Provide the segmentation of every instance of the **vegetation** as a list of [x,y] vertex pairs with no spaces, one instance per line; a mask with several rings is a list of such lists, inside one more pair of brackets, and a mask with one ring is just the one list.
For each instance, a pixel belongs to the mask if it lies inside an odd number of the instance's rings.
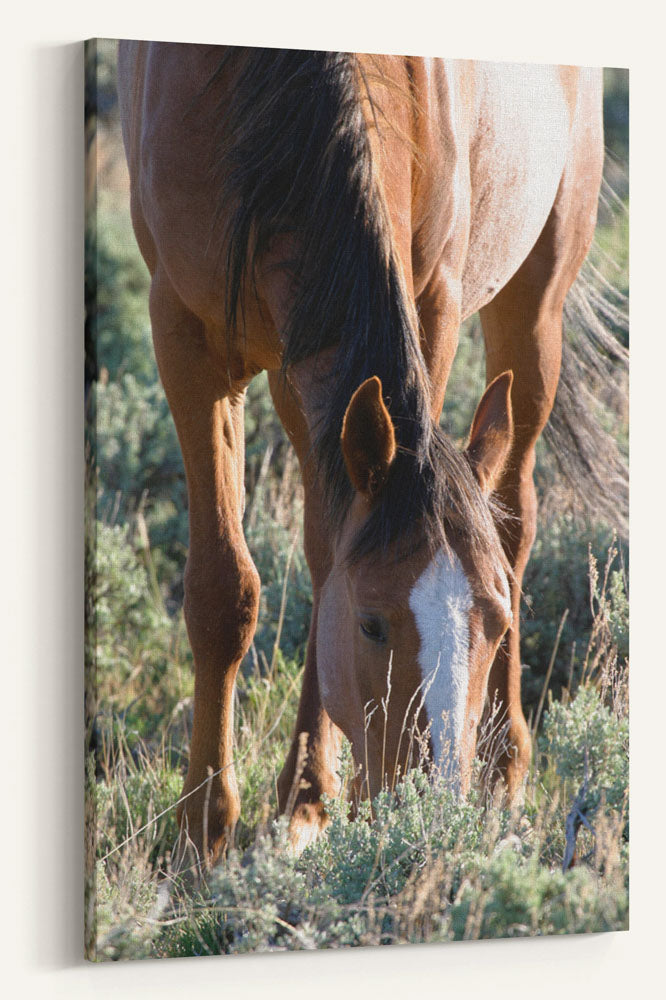
[[[599,931],[626,927],[628,914],[628,734],[626,669],[619,664],[615,639],[626,630],[626,601],[612,559],[593,593],[597,611],[586,655],[586,674],[556,702],[550,697],[535,748],[535,760],[523,805],[511,811],[483,800],[480,782],[466,801],[461,801],[438,779],[418,771],[410,773],[392,796],[384,791],[352,821],[344,794],[327,803],[332,822],[326,835],[297,859],[287,847],[286,820],[274,821],[274,788],[293,724],[300,665],[279,656],[267,676],[259,661],[239,678],[236,759],[244,813],[235,849],[198,894],[181,893],[178,879],[165,881],[176,833],[174,804],[183,781],[179,752],[186,744],[187,723],[177,717],[183,702],[183,674],[165,657],[158,712],[143,698],[133,726],[115,712],[109,714],[99,777],[89,768],[89,793],[95,797],[98,827],[97,898],[97,958],[108,959],[314,948]],[[563,871],[572,846],[570,828],[578,808],[582,817],[576,842],[577,864]],[[348,744],[341,765],[344,789],[353,772]],[[117,532],[109,532],[104,544],[127,546]],[[140,600],[149,600],[149,582],[145,573]],[[135,657],[140,660],[146,646],[137,635]],[[137,559],[129,576],[141,577],[142,568]]]
[[[584,522],[555,484],[547,451],[540,452],[538,474],[550,490],[524,588],[524,699],[535,733],[535,754],[524,803],[511,812],[487,801],[480,781],[464,803],[424,772],[409,774],[392,797],[384,793],[350,820],[344,796],[328,803],[332,823],[326,835],[297,859],[287,850],[285,820],[275,821],[275,785],[294,725],[311,603],[301,532],[302,495],[295,460],[272,408],[264,376],[256,378],[249,390],[247,407],[246,532],[263,583],[258,634],[239,675],[236,699],[236,762],[243,811],[234,851],[197,895],[180,893],[178,881],[165,881],[176,834],[175,810],[188,754],[193,686],[192,661],[182,617],[182,577],[187,546],[186,490],[180,452],[152,354],[147,306],[148,276],[131,234],[112,93],[114,50],[101,42],[94,56],[102,70],[103,99],[98,106],[98,181],[96,227],[88,233],[87,259],[96,276],[97,300],[88,318],[95,346],[89,404],[87,564],[88,758],[89,860],[94,853],[94,877],[89,881],[88,940],[91,957],[117,959],[598,931],[628,926],[628,740],[627,695],[628,615],[625,543],[614,541],[614,525]],[[442,421],[456,440],[464,438],[483,385],[483,348],[478,323],[464,329]],[[602,258],[617,261],[604,274],[621,291],[626,291],[626,222],[622,207],[606,217],[598,239]],[[606,114],[621,137],[627,77],[614,70]],[[626,414],[609,412],[609,423],[626,442]],[[349,747],[342,762],[343,785],[351,776]]]

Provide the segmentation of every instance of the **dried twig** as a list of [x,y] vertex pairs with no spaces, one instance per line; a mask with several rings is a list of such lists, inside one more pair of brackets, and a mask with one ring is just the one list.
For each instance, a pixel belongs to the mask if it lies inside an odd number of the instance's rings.
[[565,872],[576,863],[576,838],[581,825],[585,826],[596,840],[595,832],[588,819],[585,809],[587,799],[589,774],[588,763],[588,754],[586,748],[585,755],[585,766],[583,782],[576,796],[566,820],[566,845],[562,865],[562,871]]
[[545,701],[546,696],[562,634],[563,628],[569,613],[568,607],[564,612],[560,621],[555,641],[548,666],[543,685],[540,698],[534,720],[532,731],[532,739],[534,740],[537,732]]
[[210,764],[207,768],[208,781],[206,786],[203,817],[203,860],[206,871],[210,871],[210,864],[208,850],[208,829],[209,805],[213,776],[213,770]]

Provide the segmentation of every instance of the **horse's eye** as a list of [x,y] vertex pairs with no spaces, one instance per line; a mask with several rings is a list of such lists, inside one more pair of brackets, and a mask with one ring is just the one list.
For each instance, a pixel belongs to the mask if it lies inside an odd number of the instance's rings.
[[386,641],[387,631],[385,624],[379,616],[366,616],[360,620],[360,629],[364,636],[375,643],[383,643]]

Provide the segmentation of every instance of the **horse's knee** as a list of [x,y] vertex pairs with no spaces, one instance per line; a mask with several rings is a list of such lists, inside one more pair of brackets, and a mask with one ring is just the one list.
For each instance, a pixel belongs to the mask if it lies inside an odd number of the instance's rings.
[[184,613],[190,641],[196,661],[213,655],[218,662],[238,663],[248,651],[256,628],[260,594],[260,579],[252,560],[247,558],[188,560],[185,576]]

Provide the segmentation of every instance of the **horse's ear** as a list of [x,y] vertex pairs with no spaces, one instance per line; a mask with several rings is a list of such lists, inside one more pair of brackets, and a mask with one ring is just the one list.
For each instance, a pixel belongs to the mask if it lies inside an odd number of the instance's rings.
[[373,376],[359,386],[350,400],[343,420],[341,436],[341,448],[349,477],[355,489],[372,502],[378,496],[385,482],[396,452],[395,433],[391,418],[382,398],[382,386],[379,377]]
[[494,379],[487,388],[477,408],[473,421],[466,453],[481,487],[484,493],[490,493],[496,486],[511,448],[513,436],[513,421],[511,401],[512,371],[506,371]]

